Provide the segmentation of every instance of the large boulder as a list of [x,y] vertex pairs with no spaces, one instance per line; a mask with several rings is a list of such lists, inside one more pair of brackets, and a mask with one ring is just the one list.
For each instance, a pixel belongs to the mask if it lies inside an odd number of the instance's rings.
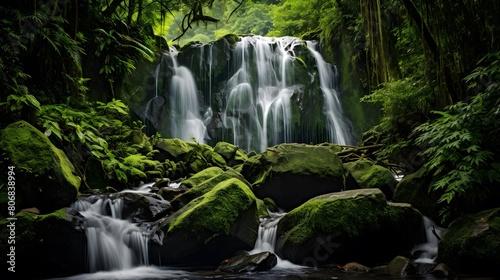
[[218,265],[220,261],[229,257],[239,250],[247,250],[252,249],[257,238],[257,232],[259,224],[256,198],[247,185],[234,177],[217,184],[214,188],[202,195],[192,200],[181,209],[166,219],[155,235],[163,238],[158,241],[162,244],[151,243],[151,262],[159,261],[158,265]]
[[256,155],[248,159],[244,164],[242,169],[242,173],[248,181],[252,183],[252,189],[258,198],[263,198],[269,197],[274,200],[279,207],[288,211],[300,205],[309,199],[322,194],[344,190],[345,186],[345,182],[349,176],[336,152],[340,151],[339,147],[335,145],[280,144],[274,147],[268,148],[262,153]]
[[[85,265],[86,247],[87,241],[84,228],[84,218],[77,212],[69,208],[63,208],[48,214],[40,215],[22,211],[14,216],[15,220],[0,219],[0,236],[3,236],[0,246],[2,253],[1,261],[5,270],[14,265],[15,273],[9,273],[13,278],[7,279],[32,279],[34,275],[41,278],[50,277],[60,277],[84,273],[86,269]],[[7,236],[14,237],[7,240]],[[2,274],[7,276],[7,271]],[[8,261],[13,261],[10,265]]]
[[229,143],[221,141],[214,146],[214,151],[219,154],[224,158],[228,165],[229,166],[234,166],[243,164],[248,158],[248,156],[243,149],[240,148],[230,143]]
[[398,202],[408,203],[417,209],[424,215],[435,221],[440,221],[439,212],[440,208],[437,202],[440,195],[436,192],[429,192],[429,187],[432,183],[432,174],[425,167],[421,167],[420,169],[413,173],[405,176],[396,186],[392,200]]
[[438,246],[438,261],[445,263],[457,273],[463,273],[477,275],[498,275],[498,269],[500,266],[500,207],[495,209],[487,210],[474,214],[465,215],[453,221],[449,226]]
[[[21,121],[11,124],[1,131],[0,136],[0,152],[6,155],[7,160],[3,161],[2,170],[7,170],[7,166],[12,166],[14,171],[16,208],[19,209],[34,207],[38,208],[43,213],[49,213],[60,208],[69,206],[76,198],[81,182],[81,178],[77,176],[74,167],[63,151],[54,146],[44,134],[30,124],[24,121]],[[7,210],[6,201],[1,200],[2,211]],[[2,193],[2,199],[8,196]]]
[[359,189],[327,194],[311,199],[299,207],[286,214],[278,223],[278,238],[276,248],[277,255],[298,264],[313,266],[329,263],[345,263],[354,260],[368,264],[389,261],[395,256],[401,253],[409,253],[416,241],[422,226],[422,215],[408,204],[402,204],[388,203],[382,192],[378,189]]
[[398,183],[393,174],[390,170],[382,166],[378,165],[371,161],[367,160],[360,160],[352,162],[344,163],[344,167],[347,169],[358,184],[360,188],[379,188],[389,200],[392,198],[394,190],[397,184]]

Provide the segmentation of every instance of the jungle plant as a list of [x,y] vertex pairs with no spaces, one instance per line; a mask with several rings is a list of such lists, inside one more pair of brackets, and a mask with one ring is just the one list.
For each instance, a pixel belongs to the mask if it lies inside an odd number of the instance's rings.
[[433,172],[434,180],[429,191],[435,191],[442,194],[438,202],[443,205],[441,213],[443,220],[447,221],[461,214],[478,210],[489,205],[500,181],[500,150],[496,142],[500,135],[500,123],[498,122],[500,114],[500,52],[487,55],[479,63],[487,65],[478,67],[464,79],[473,95],[469,102],[460,102],[447,107],[445,111],[434,111],[439,117],[432,121],[420,125],[416,130],[421,133],[416,143],[430,147],[423,152],[427,160],[426,167]]

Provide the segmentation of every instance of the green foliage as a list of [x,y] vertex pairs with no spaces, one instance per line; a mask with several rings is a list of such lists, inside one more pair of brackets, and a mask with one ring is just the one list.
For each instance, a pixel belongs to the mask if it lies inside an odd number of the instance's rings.
[[492,189],[496,183],[500,182],[500,151],[496,142],[500,134],[500,125],[498,121],[500,113],[500,61],[500,52],[488,55],[479,62],[489,64],[476,68],[465,80],[469,86],[469,90],[476,93],[469,102],[459,102],[446,108],[445,112],[435,111],[439,115],[437,119],[419,126],[416,130],[422,133],[418,139],[418,143],[429,147],[423,153],[427,158],[426,166],[434,172],[434,182],[429,190],[442,193],[439,203],[444,206],[441,214],[444,220],[448,220],[466,212],[474,211],[489,199]]
[[[122,101],[114,99],[109,103],[98,102],[86,104],[81,108],[75,109],[63,104],[41,106],[39,117],[41,124],[45,129],[45,134],[61,147],[65,149],[72,162],[79,168],[78,172],[87,185],[93,182],[85,182],[85,163],[91,158],[96,159],[100,162],[108,180],[116,180],[126,185],[140,179],[145,180],[148,176],[141,170],[157,170],[164,175],[164,169],[147,158],[154,153],[150,146],[146,146],[138,140],[134,140],[132,134],[142,135],[142,124],[136,122],[132,128],[125,124],[129,121],[128,108]],[[147,155],[139,155],[142,151]]]
[[323,3],[326,3],[330,1],[319,0],[311,1],[291,0],[287,0],[280,5],[272,6],[271,13],[274,25],[273,29],[269,32],[268,36],[284,36],[288,35],[293,36],[299,36],[316,29],[320,24],[319,22],[322,17],[324,11],[322,8]]

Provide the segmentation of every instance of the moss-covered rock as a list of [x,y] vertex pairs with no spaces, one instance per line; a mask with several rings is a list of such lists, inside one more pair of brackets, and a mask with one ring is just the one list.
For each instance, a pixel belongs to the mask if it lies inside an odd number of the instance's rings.
[[187,174],[178,174],[176,175],[184,176],[188,174],[195,173],[199,172],[209,167],[214,166],[222,167],[226,165],[226,162],[222,156],[214,151],[213,148],[205,144],[190,142],[186,142],[177,138],[171,139],[161,139],[156,143],[155,147],[159,152],[155,154],[153,159],[157,160],[161,162],[168,161],[172,161],[177,163],[177,165],[181,165],[185,167],[185,170],[177,170]]
[[252,189],[258,198],[264,198],[268,197],[273,199],[279,207],[288,211],[300,205],[309,199],[318,195],[343,190],[345,187],[345,181],[347,177],[347,173],[342,164],[342,162],[336,154],[337,146],[329,145],[282,144],[277,146],[266,149],[266,151],[248,159],[243,166],[242,173],[248,181],[252,183]]
[[393,201],[398,202],[408,203],[420,211],[424,215],[437,222],[441,221],[439,214],[440,207],[438,207],[437,202],[439,198],[439,194],[435,192],[429,194],[429,187],[432,182],[432,177],[428,170],[424,167],[422,167],[414,173],[405,176],[396,186],[393,197]]
[[227,142],[222,141],[217,143],[214,147],[214,151],[219,154],[224,158],[227,163],[228,166],[234,166],[242,164],[248,159],[248,156],[243,149],[241,149],[234,145]]
[[242,175],[234,170],[230,168],[226,169],[225,171],[218,167],[210,167],[199,172],[188,178],[182,182],[182,186],[188,188],[189,190],[178,196],[171,202],[173,207],[177,210],[181,208],[194,199],[210,191],[221,182],[234,178],[236,178],[248,186],[251,186]]
[[[10,279],[32,279],[34,276],[42,278],[47,277],[59,277],[84,273],[85,271],[86,236],[83,228],[84,222],[84,218],[77,212],[68,208],[63,208],[48,214],[42,215],[26,212],[20,212],[14,216],[15,220],[10,221],[6,219],[0,220],[0,235],[4,237],[0,245],[0,249],[3,253],[1,258],[5,270],[5,263],[12,258],[6,254],[15,254],[15,270]],[[14,236],[14,243],[8,243],[7,236]],[[16,234],[10,235],[11,230]],[[14,246],[14,250],[11,250],[11,246]]]
[[[3,163],[2,170],[7,170],[7,165],[15,167],[16,197],[16,208],[19,209],[32,207],[36,207],[43,213],[48,213],[60,208],[69,206],[76,198],[81,182],[81,178],[76,175],[74,167],[63,151],[54,146],[44,134],[24,120],[11,124],[1,131],[0,138],[0,145],[1,153],[6,157]],[[2,211],[8,207],[2,205]]]
[[166,234],[162,244],[154,244],[151,251],[153,261],[161,259],[161,265],[217,265],[220,261],[229,257],[239,250],[249,250],[253,247],[257,238],[257,232],[259,224],[256,198],[247,185],[234,177],[219,183],[213,188],[201,196],[196,198],[171,216],[161,225],[160,230]]
[[468,273],[476,275],[487,275],[491,276],[498,275],[498,267],[500,267],[500,208],[497,208],[473,214],[465,215],[453,221],[449,226],[442,239],[439,243],[438,252],[438,261],[446,264],[457,273]]
[[382,166],[374,164],[372,161],[366,160],[357,160],[359,161],[344,163],[344,166],[350,173],[361,188],[377,188],[381,189],[384,194],[388,199],[392,198],[394,190],[398,182],[390,170]]
[[286,214],[278,223],[278,236],[276,252],[280,257],[285,258],[295,263],[312,266],[333,262],[338,263],[344,263],[354,260],[365,263],[371,263],[387,261],[402,252],[410,252],[422,227],[422,215],[408,204],[400,204],[388,203],[382,192],[378,189],[360,189],[322,195],[311,199],[299,207]]

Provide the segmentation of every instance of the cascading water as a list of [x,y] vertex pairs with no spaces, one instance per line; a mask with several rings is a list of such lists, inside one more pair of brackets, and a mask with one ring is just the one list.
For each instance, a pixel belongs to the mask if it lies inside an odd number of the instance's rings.
[[174,47],[170,47],[170,52],[173,62],[174,75],[171,81],[169,96],[170,111],[169,126],[170,133],[168,135],[174,138],[179,138],[186,141],[190,141],[194,139],[200,143],[204,143],[205,135],[205,125],[204,125],[200,115],[200,108],[198,98],[198,91],[192,75],[190,71],[187,67],[178,65],[177,58],[178,52]]
[[[255,254],[266,251],[268,252],[275,253],[275,249],[277,238],[277,228],[279,221],[286,213],[284,212],[269,212],[269,217],[265,218],[261,218],[260,223],[261,221],[258,231],[258,236],[253,250],[248,253],[250,254]],[[279,269],[299,269],[303,268],[303,267],[282,259],[278,257],[278,262],[276,266]]]
[[122,212],[123,202],[122,198],[99,197],[101,198],[90,197],[89,199],[80,199],[73,204],[73,208],[81,213],[86,219],[86,232],[88,243],[88,268],[90,272],[130,269],[135,266],[142,265],[148,265],[148,236],[141,231],[141,229],[131,222],[122,219]]
[[[342,107],[334,83],[338,75],[336,70],[332,69],[332,66],[327,64],[324,60],[321,55],[316,49],[316,42],[307,41],[307,45],[316,60],[320,82],[320,86],[324,96],[324,112],[326,116],[328,125],[328,141],[339,144],[348,144],[352,141],[349,138],[348,126],[345,122],[343,116]],[[335,79],[331,78],[335,76]]]
[[426,239],[424,243],[419,244],[414,247],[412,251],[412,255],[419,255],[414,261],[416,263],[427,263],[431,264],[434,263],[438,253],[438,243],[439,241],[438,236],[442,236],[445,230],[439,227],[429,218],[424,216],[423,221]]
[[[198,141],[214,145],[219,141],[230,142],[248,151],[253,150],[259,152],[270,146],[290,142],[313,143],[331,142],[341,144],[353,144],[349,124],[343,115],[335,80],[337,76],[334,67],[324,61],[313,42],[305,42],[297,38],[289,37],[274,38],[257,36],[240,37],[234,44],[220,41],[205,45],[195,44],[183,49],[181,54],[174,47],[169,51],[171,75],[165,77],[163,71],[155,71],[155,98],[164,97],[164,109],[148,110],[151,106],[148,102],[146,116],[152,123],[162,123],[161,128],[156,128],[164,137]],[[169,85],[158,92],[158,79]]]
[[97,280],[120,279],[124,280],[147,279],[184,279],[192,274],[188,272],[155,267],[149,264],[148,247],[150,232],[144,227],[129,221],[122,216],[124,204],[123,193],[149,194],[153,183],[143,185],[134,190],[125,190],[118,194],[106,195],[99,195],[80,198],[72,204],[72,208],[81,213],[85,218],[87,242],[87,264],[89,273],[63,278],[74,280]]

